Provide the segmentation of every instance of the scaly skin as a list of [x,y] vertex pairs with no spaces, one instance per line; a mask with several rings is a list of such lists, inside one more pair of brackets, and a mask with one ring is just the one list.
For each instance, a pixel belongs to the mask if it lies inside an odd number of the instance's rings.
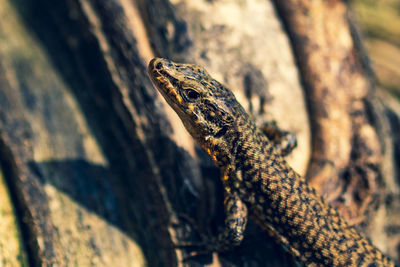
[[298,175],[285,161],[265,134],[258,129],[235,98],[231,91],[212,78],[203,68],[195,65],[174,63],[166,59],[156,58],[149,63],[148,72],[153,83],[181,119],[189,132],[201,146],[205,149],[222,172],[225,198],[226,230],[218,237],[219,242],[212,248],[221,251],[241,242],[248,215],[273,236],[290,252],[299,263],[309,266],[394,266],[393,262],[385,256],[353,227],[347,224],[330,205],[326,203],[307,183],[304,178]]

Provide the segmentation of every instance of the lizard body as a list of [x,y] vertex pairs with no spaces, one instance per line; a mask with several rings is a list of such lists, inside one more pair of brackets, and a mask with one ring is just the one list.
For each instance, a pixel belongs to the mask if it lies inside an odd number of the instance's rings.
[[225,200],[226,226],[225,231],[220,234],[215,249],[224,250],[241,242],[248,215],[273,236],[290,252],[300,264],[310,266],[394,266],[393,262],[385,256],[353,227],[347,224],[344,219],[309,186],[304,178],[297,174],[286,162],[271,140],[258,128],[235,98],[232,92],[210,76],[203,68],[196,65],[175,63],[165,59],[155,58],[149,63],[148,72],[153,83],[169,104],[176,112],[189,132],[211,157],[216,165],[221,169]]

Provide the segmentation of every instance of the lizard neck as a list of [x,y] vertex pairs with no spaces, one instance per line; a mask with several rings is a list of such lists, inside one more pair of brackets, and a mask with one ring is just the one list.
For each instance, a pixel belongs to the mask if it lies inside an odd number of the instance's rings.
[[212,159],[216,165],[221,168],[224,167],[234,167],[231,165],[236,165],[238,152],[238,148],[241,148],[251,146],[254,144],[251,140],[254,140],[254,136],[256,136],[258,132],[256,127],[253,121],[249,120],[247,116],[245,117],[238,117],[238,118],[235,124],[225,130],[223,135],[219,136],[212,136],[206,137],[202,146],[212,158]]

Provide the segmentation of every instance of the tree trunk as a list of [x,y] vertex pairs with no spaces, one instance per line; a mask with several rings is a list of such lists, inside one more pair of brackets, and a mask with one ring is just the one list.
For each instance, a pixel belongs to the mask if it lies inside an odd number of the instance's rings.
[[291,1],[144,0],[69,0],[52,2],[40,0],[0,0],[0,140],[0,266],[165,266],[210,264],[228,266],[290,266],[294,264],[284,250],[254,224],[250,223],[243,244],[229,253],[208,255],[184,263],[188,250],[173,247],[176,242],[199,241],[199,236],[188,217],[195,221],[201,232],[216,232],[223,219],[222,194],[218,170],[203,151],[196,146],[176,115],[152,86],[146,74],[147,63],[154,56],[203,65],[214,77],[228,86],[258,123],[275,120],[280,128],[296,133],[299,145],[288,159],[291,166],[307,177],[312,185],[353,224],[357,226],[381,249],[399,262],[400,225],[397,221],[400,214],[399,151],[400,105],[393,98],[376,90],[361,41],[344,1]]

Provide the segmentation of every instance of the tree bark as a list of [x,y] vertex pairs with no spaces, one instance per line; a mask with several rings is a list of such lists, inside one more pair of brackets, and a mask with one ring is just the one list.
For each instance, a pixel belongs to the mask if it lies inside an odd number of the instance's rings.
[[396,216],[400,215],[399,160],[400,105],[388,95],[376,92],[357,31],[349,17],[347,5],[341,1],[285,1],[135,0],[70,0],[51,2],[40,0],[0,0],[0,73],[0,220],[9,222],[6,227],[0,222],[0,262],[14,266],[173,266],[210,264],[226,266],[266,266],[292,266],[293,262],[284,250],[254,224],[250,223],[243,244],[232,252],[204,256],[189,262],[183,262],[189,250],[175,248],[174,243],[200,240],[193,225],[180,215],[191,216],[202,231],[215,233],[223,218],[221,187],[218,170],[203,151],[197,147],[174,113],[152,86],[146,74],[147,63],[154,56],[203,65],[216,78],[228,86],[258,123],[275,119],[279,127],[296,133],[299,145],[288,159],[289,163],[326,197],[350,222],[357,225],[380,248],[398,260],[400,238]]
[[357,42],[356,33],[349,18],[346,4],[341,1],[276,1],[276,5],[286,25],[291,38],[306,92],[310,113],[310,120],[313,134],[312,157],[308,171],[309,182],[343,213],[348,219],[364,220],[360,217],[366,213],[365,209],[374,207],[370,202],[374,200],[379,193],[378,181],[380,173],[378,166],[380,155],[380,146],[376,132],[368,118],[368,103],[367,94],[371,93],[372,83],[372,78],[364,68],[362,59],[358,57],[359,48]]

